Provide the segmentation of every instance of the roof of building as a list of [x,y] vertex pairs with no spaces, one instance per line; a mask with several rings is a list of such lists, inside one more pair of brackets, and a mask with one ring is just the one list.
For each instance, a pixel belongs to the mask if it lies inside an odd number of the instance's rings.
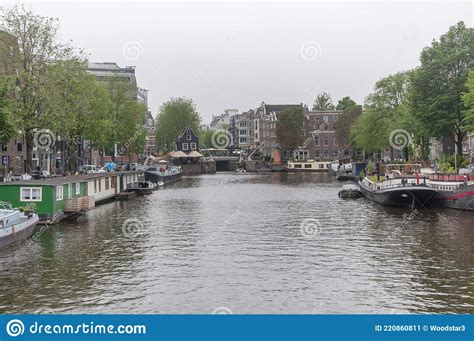
[[34,180],[24,180],[8,182],[0,182],[0,186],[11,185],[23,185],[28,186],[49,185],[53,186],[65,184],[72,183],[82,182],[94,179],[105,177],[111,175],[128,174],[132,174],[143,173],[139,171],[118,171],[120,172],[101,173],[97,173],[85,175],[85,174],[74,175],[63,177],[56,177],[44,179]]
[[190,126],[189,124],[188,126],[187,126],[184,128],[183,129],[178,137],[178,140],[182,138],[188,129],[189,129],[194,136],[197,136],[194,132]]

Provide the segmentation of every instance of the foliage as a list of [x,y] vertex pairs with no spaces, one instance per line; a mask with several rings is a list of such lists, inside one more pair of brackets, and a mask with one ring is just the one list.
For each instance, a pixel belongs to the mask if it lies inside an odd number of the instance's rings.
[[354,104],[353,106],[345,108],[343,112],[339,116],[336,122],[335,127],[335,135],[337,142],[339,146],[346,146],[352,144],[351,138],[351,130],[355,123],[357,119],[362,113],[362,106]]
[[201,120],[200,116],[196,109],[195,105],[191,99],[183,98],[172,98],[162,105],[157,116],[156,131],[156,143],[160,150],[172,150],[177,139],[182,130],[189,125],[196,134],[198,133]]
[[[212,146],[212,136],[215,132],[215,130],[200,130],[199,133],[199,144],[200,148],[211,148]],[[223,128],[221,129],[225,129],[227,128]]]
[[474,70],[471,70],[469,74],[468,80],[466,85],[467,87],[467,92],[462,96],[462,100],[465,108],[465,116],[463,121],[463,125],[464,131],[469,132],[474,132]]
[[3,81],[0,85],[0,144],[6,144],[13,137],[17,135],[17,134],[10,110],[10,102],[8,98],[9,94],[9,86],[7,81]]
[[334,110],[334,107],[330,94],[324,92],[322,93],[317,95],[317,96],[314,102],[312,110],[315,111],[325,111]]
[[424,48],[420,56],[421,66],[413,73],[411,98],[415,114],[432,137],[448,137],[453,139],[458,147],[458,154],[462,155],[462,140],[466,134],[465,105],[461,99],[462,94],[467,92],[467,82],[469,70],[474,67],[474,28],[468,28],[462,21],[449,28],[448,32],[442,35],[438,41],[433,40],[431,46]]
[[11,69],[16,71],[16,81],[17,87],[15,95],[16,100],[12,102],[12,111],[26,140],[27,165],[31,168],[31,153],[33,145],[33,129],[41,127],[41,115],[40,108],[44,106],[46,102],[54,102],[57,98],[56,94],[47,92],[44,88],[46,79],[51,66],[61,60],[69,60],[77,57],[81,53],[72,48],[59,43],[57,37],[57,20],[34,14],[23,5],[17,4],[9,8],[2,8],[0,17],[3,28],[10,36],[14,37],[11,48],[16,53]]
[[294,150],[300,145],[302,144],[304,138],[303,134],[304,114],[302,107],[295,107],[293,108],[288,108],[283,111],[278,115],[278,119],[276,123],[276,137],[279,144],[281,148]]
[[337,106],[336,104],[336,109],[342,111],[349,109],[357,105],[358,104],[354,101],[348,96],[346,96],[339,100]]

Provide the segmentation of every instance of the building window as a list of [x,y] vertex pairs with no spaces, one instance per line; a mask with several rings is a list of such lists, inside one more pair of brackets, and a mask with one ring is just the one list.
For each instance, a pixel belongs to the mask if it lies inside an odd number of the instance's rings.
[[187,134],[187,140],[191,140],[192,136],[191,138],[191,134]]
[[333,140],[333,145],[336,146],[337,146],[337,140],[335,136]]
[[64,195],[63,190],[63,186],[56,186],[56,201],[64,200],[63,199],[63,193]]
[[7,150],[7,146],[8,145],[4,144],[2,145],[1,146],[1,150],[6,152]]
[[329,117],[327,116],[323,116],[323,120],[326,124],[329,120]]
[[190,145],[191,150],[196,150],[196,143],[195,142],[191,142]]
[[314,139],[314,144],[315,146],[319,146],[319,142],[320,144],[319,140],[319,136],[315,136]]
[[17,143],[17,150],[18,152],[22,152],[22,145],[23,147],[22,143]]
[[338,158],[339,154],[339,152],[337,149],[333,151],[333,156],[334,158]]
[[324,136],[323,139],[323,144],[324,146],[328,146],[329,145],[328,141],[328,137],[326,136]]
[[21,196],[20,201],[33,201],[40,202],[42,199],[42,188],[40,187],[21,187]]
[[75,191],[76,195],[79,195],[80,193],[80,183],[76,183],[75,186]]
[[315,158],[319,158],[320,156],[320,151],[319,150],[315,150]]
[[323,158],[328,158],[329,156],[328,150],[323,150]]
[[188,143],[182,143],[182,150],[188,150]]

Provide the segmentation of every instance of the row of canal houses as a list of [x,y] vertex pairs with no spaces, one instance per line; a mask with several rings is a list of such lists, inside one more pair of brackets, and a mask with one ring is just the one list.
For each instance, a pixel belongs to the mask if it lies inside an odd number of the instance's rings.
[[115,172],[84,175],[76,175],[64,177],[58,177],[41,180],[25,180],[13,182],[6,182],[0,183],[0,201],[10,202],[13,206],[18,208],[32,206],[33,205],[40,218],[40,222],[52,222],[59,221],[72,216],[76,216],[84,212],[93,208],[97,205],[113,200],[128,192],[126,191],[134,186],[143,179],[143,172],[135,171],[125,171],[121,172]]

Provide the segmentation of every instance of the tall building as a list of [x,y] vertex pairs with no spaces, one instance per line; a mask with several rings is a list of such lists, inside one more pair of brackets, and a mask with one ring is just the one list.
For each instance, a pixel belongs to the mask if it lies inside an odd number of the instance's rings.
[[122,81],[127,82],[131,85],[132,89],[130,97],[139,99],[139,92],[141,97],[144,90],[146,95],[146,90],[143,89],[139,91],[137,86],[137,82],[135,74],[135,66],[127,66],[124,68],[120,67],[114,62],[91,62],[88,66],[88,72],[95,76],[97,80],[102,81],[107,81],[113,79]]
[[239,110],[237,109],[226,109],[223,114],[212,116],[212,120],[209,126],[211,130],[223,129],[227,129],[230,127],[231,121],[231,117],[239,114]]
[[254,147],[253,129],[253,125],[254,111],[250,109],[249,111],[235,114],[230,117],[230,122],[228,130],[232,138],[230,147],[233,148],[246,149],[250,149]]
[[147,128],[146,135],[145,150],[145,154],[148,155],[156,154],[158,152],[156,146],[156,131],[155,120],[152,115],[151,111],[147,111]]
[[[303,108],[306,116],[307,107],[302,104],[285,104],[281,105],[269,104],[262,102],[261,106],[255,110],[253,126],[253,136],[252,143],[254,148],[258,148],[264,157],[272,157],[272,151],[280,148],[280,147],[277,141],[276,134],[276,127],[279,115],[283,110],[291,108],[299,107]],[[285,151],[283,157],[288,157]]]

